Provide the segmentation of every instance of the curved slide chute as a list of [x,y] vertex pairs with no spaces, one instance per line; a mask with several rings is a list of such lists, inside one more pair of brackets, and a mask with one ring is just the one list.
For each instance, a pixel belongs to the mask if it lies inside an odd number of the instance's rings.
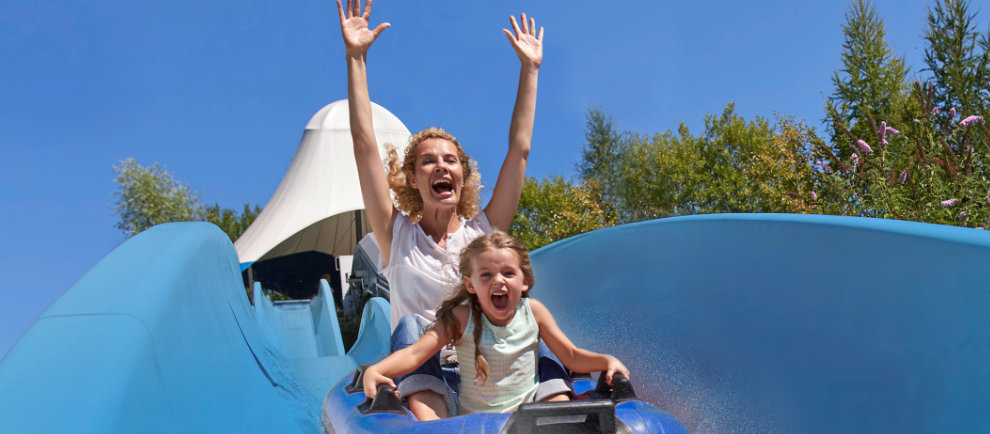
[[[617,355],[630,367],[638,396],[662,408],[697,432],[882,432],[901,431],[978,432],[990,430],[984,411],[990,404],[990,288],[984,272],[990,261],[990,233],[970,229],[874,219],[797,215],[729,214],[671,218],[600,230],[558,242],[532,253],[537,279],[533,294],[550,308],[564,331],[580,346]],[[388,307],[380,298],[367,304],[357,344],[344,356],[334,340],[296,346],[284,335],[295,327],[278,327],[279,306],[252,306],[245,296],[234,246],[219,229],[206,223],[179,223],[157,226],[132,238],[106,257],[41,316],[0,362],[0,425],[11,432],[318,432],[321,398],[342,369],[379,357],[387,348]],[[317,298],[299,333],[320,337],[333,334],[332,297]]]
[[628,365],[638,395],[673,415],[697,432],[990,432],[990,314],[990,281],[990,233],[973,229],[879,219],[802,215],[723,214],[663,219],[605,229],[573,237],[538,250],[532,255],[537,277],[533,295],[547,305],[565,332],[580,346],[613,353]]
[[[294,342],[271,340],[280,334],[257,311],[269,309],[268,320],[279,315],[270,304],[254,308],[246,298],[235,250],[228,237],[211,223],[169,223],[144,231],[114,250],[40,316],[0,363],[0,424],[5,432],[291,432],[320,432],[320,405],[325,391],[357,365],[387,352],[388,304],[379,298],[367,303],[359,343],[346,355],[335,352],[336,345],[314,345],[319,351],[302,358],[288,349]],[[337,324],[332,309],[316,314],[309,330],[301,331],[310,337],[324,335]],[[326,297],[306,309],[318,309],[333,298]]]

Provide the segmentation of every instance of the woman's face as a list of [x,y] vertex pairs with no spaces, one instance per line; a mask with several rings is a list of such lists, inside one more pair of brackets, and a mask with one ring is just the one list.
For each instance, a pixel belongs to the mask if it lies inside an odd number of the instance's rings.
[[410,185],[419,191],[424,203],[424,208],[439,206],[457,206],[464,183],[463,168],[455,145],[448,140],[437,138],[430,138],[420,142],[417,148],[414,172],[409,178]]

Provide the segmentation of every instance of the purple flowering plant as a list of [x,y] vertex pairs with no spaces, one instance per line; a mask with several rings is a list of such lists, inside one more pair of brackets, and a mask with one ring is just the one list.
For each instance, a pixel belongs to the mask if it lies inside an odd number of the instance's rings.
[[[853,121],[833,119],[834,129],[853,140],[845,143],[826,143],[823,139],[812,145],[815,166],[815,190],[820,198],[820,211],[835,214],[888,218],[975,227],[990,227],[990,132],[982,116],[970,113],[965,107],[938,107],[934,102],[932,87],[915,83],[915,94],[919,105],[895,119],[875,119],[867,112],[868,125],[854,128]],[[835,170],[825,172],[826,165]]]

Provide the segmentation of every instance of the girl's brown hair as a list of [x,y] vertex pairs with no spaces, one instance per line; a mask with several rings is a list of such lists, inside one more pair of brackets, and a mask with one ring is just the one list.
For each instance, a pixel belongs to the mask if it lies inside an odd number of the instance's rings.
[[419,191],[411,186],[408,179],[414,172],[419,143],[432,138],[447,140],[455,146],[459,160],[463,170],[464,182],[456,211],[457,215],[469,219],[477,215],[479,208],[481,186],[479,173],[475,162],[467,156],[459,142],[450,134],[438,127],[429,127],[412,136],[400,162],[396,150],[392,145],[387,145],[388,155],[386,162],[388,170],[387,180],[391,189],[395,194],[397,209],[414,222],[422,218],[423,201]]
[[[474,323],[474,330],[473,337],[475,345],[476,373],[476,382],[484,383],[488,376],[488,369],[487,362],[480,351],[479,343],[481,338],[482,324],[481,319],[484,314],[481,310],[477,295],[469,292],[462,279],[456,288],[454,294],[443,301],[436,313],[436,324],[443,324],[451,345],[462,339],[462,331],[463,327],[452,311],[467,301],[471,309]],[[524,280],[529,288],[521,297],[528,297],[530,291],[536,283],[531,262],[525,246],[520,240],[501,231],[495,230],[494,232],[480,236],[467,245],[460,254],[459,271],[463,277],[471,277],[473,260],[484,251],[491,249],[510,249],[514,251],[519,259],[519,267],[523,274]]]

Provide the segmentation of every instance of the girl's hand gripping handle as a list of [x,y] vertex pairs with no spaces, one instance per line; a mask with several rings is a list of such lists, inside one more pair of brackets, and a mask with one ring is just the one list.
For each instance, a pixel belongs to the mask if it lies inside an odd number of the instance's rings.
[[367,368],[363,375],[363,383],[365,396],[371,399],[375,398],[377,391],[378,384],[388,384],[398,393],[397,387],[391,378],[385,376],[378,372],[374,365]]

